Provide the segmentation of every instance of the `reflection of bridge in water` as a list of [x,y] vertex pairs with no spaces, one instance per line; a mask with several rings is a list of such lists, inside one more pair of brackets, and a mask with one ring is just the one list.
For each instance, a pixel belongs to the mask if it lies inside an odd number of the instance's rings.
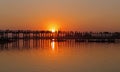
[[31,39],[26,40],[22,39],[23,40],[18,40],[13,42],[0,44],[0,50],[17,50],[15,49],[19,50],[23,50],[28,49],[26,50],[31,49],[45,49],[49,48],[53,49],[57,47],[57,48],[62,46],[65,47],[63,46],[68,46],[69,47],[73,42],[73,40],[70,40],[66,42],[55,42],[55,40],[51,40],[45,39],[47,40],[43,39],[39,39],[41,40],[35,39],[31,40]]
[[33,39],[55,39],[57,41],[64,41],[68,39],[75,39],[77,43],[78,42],[114,42],[117,40],[115,39],[120,39],[120,32],[80,32],[74,31],[76,32],[70,31],[58,31],[54,32],[48,31],[39,31],[23,30],[0,30],[0,42],[6,42],[17,41],[19,39],[26,39],[24,40]]
[[[57,42],[54,40],[53,40],[45,39],[47,40],[43,39],[38,39],[40,40],[36,39],[34,39],[30,40],[32,39],[25,40],[21,39],[23,40],[18,40],[14,42],[8,43],[6,43],[0,44],[0,51],[8,50],[6,51],[13,50],[22,50],[20,51],[25,50],[38,49],[42,49],[42,50],[46,49],[50,49],[55,50],[56,48],[60,49],[61,48],[89,48],[85,46],[94,46],[94,44],[96,45],[97,44],[103,44],[103,43],[92,43],[92,44],[88,42],[87,44],[87,42],[83,43],[85,42],[81,43],[82,42],[78,43],[80,42],[75,42],[75,40],[70,39],[72,40],[68,40],[64,42]],[[109,47],[111,47],[107,45],[111,43],[105,43],[104,45],[108,44],[106,45]],[[112,42],[111,46],[113,44]]]

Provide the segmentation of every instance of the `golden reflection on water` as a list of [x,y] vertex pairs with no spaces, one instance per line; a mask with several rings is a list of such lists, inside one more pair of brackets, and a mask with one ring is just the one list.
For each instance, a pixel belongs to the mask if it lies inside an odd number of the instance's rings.
[[55,43],[54,39],[52,39],[51,46],[51,47],[54,52],[55,48]]
[[120,72],[120,68],[119,70],[120,64],[120,59],[119,54],[120,56],[120,50],[119,46],[120,44],[107,44],[89,43],[77,43],[73,41],[59,42],[58,42],[54,39],[50,40],[39,40],[23,41],[25,42],[21,41],[18,44],[17,42],[15,43],[0,45],[0,72],[20,72],[18,71],[27,72],[81,72],[115,72],[111,70],[115,70],[118,72]]
[[48,48],[51,48],[47,50],[49,51],[47,52],[49,56],[53,56],[54,57],[58,55],[59,55],[59,50],[61,49],[58,49],[58,42],[55,41],[55,39],[52,39],[50,43],[52,45]]

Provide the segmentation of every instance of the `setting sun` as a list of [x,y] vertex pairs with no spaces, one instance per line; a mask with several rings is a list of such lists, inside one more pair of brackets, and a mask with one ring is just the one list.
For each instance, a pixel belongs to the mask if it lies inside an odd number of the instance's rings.
[[55,32],[55,29],[52,29],[52,32]]
[[57,27],[51,27],[50,31],[53,33],[57,31],[58,31]]
[[60,27],[60,23],[56,21],[46,21],[48,22],[44,24],[47,24],[47,29],[52,32],[54,32],[58,31]]

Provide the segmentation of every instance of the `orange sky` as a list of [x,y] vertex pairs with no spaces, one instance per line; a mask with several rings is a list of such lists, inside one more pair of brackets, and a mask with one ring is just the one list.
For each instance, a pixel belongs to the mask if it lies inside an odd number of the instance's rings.
[[52,28],[55,28],[61,30],[65,30],[84,31],[120,31],[120,8],[120,1],[118,0],[0,0],[0,29],[23,29],[42,30],[48,30]]

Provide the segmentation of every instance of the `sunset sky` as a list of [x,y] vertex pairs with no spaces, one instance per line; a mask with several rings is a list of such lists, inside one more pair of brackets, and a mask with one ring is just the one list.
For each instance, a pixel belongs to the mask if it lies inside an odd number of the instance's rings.
[[120,31],[120,0],[0,0],[0,29],[20,29],[43,30],[48,30],[53,28],[61,30],[65,30],[82,31]]

